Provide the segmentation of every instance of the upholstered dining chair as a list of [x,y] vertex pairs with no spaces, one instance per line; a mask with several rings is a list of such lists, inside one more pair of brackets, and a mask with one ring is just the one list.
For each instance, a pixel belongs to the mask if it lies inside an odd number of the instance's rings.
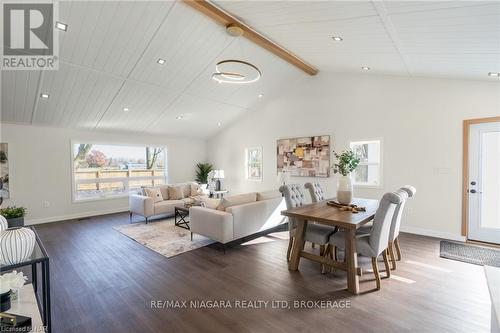
[[[372,265],[376,281],[377,290],[380,289],[381,281],[377,263],[378,256],[382,253],[387,277],[390,277],[390,268],[386,249],[387,249],[392,220],[396,209],[397,205],[401,203],[403,199],[397,192],[385,193],[381,200],[379,207],[376,212],[373,222],[373,226],[370,234],[356,234],[356,248],[358,254],[371,257],[372,261]],[[340,231],[330,236],[329,244],[339,248],[345,249],[345,231]]]
[[308,189],[312,200],[312,202],[320,202],[326,200],[326,196],[319,182],[307,182],[309,183],[305,183],[304,187]]
[[[401,260],[401,252],[399,240],[399,230],[401,221],[401,217],[396,227],[395,228],[394,232],[391,234],[390,241],[394,246],[396,250],[397,258],[398,261]],[[413,197],[416,193],[416,188],[410,185],[406,185],[400,188],[400,190],[407,192],[407,198]],[[392,255],[393,269],[397,268],[396,267],[396,263],[394,259],[394,252]],[[392,249],[392,245],[390,249],[391,251]]]
[[[328,244],[330,235],[334,232],[334,228],[318,224],[308,223],[305,235],[305,241],[320,245],[320,255],[324,256],[325,250],[325,245]],[[284,196],[287,208],[288,209],[302,206],[306,204],[304,190],[304,186],[301,184],[289,184],[287,185],[283,185],[278,189]],[[291,251],[295,237],[297,222],[296,218],[288,218],[289,224],[289,230],[290,238],[287,253],[287,260],[290,260]]]

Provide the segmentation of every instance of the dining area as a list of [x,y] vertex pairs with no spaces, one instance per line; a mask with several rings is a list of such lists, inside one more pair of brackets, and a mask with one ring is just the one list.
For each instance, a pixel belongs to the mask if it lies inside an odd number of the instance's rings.
[[[360,293],[360,277],[369,271],[358,265],[358,256],[371,257],[371,265],[375,280],[375,286],[371,290],[381,290],[382,272],[385,277],[390,277],[392,271],[397,268],[397,261],[401,260],[402,254],[398,236],[405,206],[408,200],[416,194],[416,188],[410,185],[405,185],[391,192],[387,192],[379,199],[357,198],[349,198],[348,204],[344,199],[341,204],[337,198],[327,198],[319,182],[300,184],[284,184],[279,189],[285,200],[287,209],[280,213],[288,218],[289,243],[286,255],[289,271],[298,271],[302,258],[319,264],[318,274],[334,271],[345,271],[347,291],[355,295]],[[379,269],[379,257],[383,259],[383,270]],[[310,242],[312,251],[306,250],[305,244]],[[314,249],[319,246],[319,253]]]

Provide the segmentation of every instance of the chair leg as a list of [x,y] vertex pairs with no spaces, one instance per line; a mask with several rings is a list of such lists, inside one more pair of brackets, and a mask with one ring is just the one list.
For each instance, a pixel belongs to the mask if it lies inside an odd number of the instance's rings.
[[394,241],[395,249],[396,247],[397,256],[397,260],[400,261],[401,259],[401,251],[399,241],[399,237],[397,237]]
[[391,274],[391,270],[389,264],[387,252],[389,251],[385,250],[383,252],[383,258],[386,271],[387,278],[389,278]]
[[333,246],[333,259],[336,261],[338,261],[338,248],[335,246]]
[[377,257],[372,257],[372,266],[376,281],[377,290],[380,290],[380,286],[381,282],[380,280],[380,276],[377,264]]
[[388,248],[388,250],[387,248],[389,254],[392,266],[392,270],[395,270],[396,268],[396,259],[395,257],[393,245],[394,245],[392,241],[389,241]]
[[290,260],[291,250],[293,245],[294,239],[294,237],[290,237],[287,251],[287,262],[291,261]]
[[[320,245],[320,256],[323,257],[324,257],[326,252],[326,249],[325,245]],[[320,264],[320,270],[322,274],[323,274],[325,270],[325,266],[324,264]]]
[[312,248],[315,249],[315,243],[312,243]]
[[130,212],[129,214],[129,218],[130,224],[132,221],[132,214],[134,213]]
[[145,222],[147,225],[148,221],[148,217],[145,218]]

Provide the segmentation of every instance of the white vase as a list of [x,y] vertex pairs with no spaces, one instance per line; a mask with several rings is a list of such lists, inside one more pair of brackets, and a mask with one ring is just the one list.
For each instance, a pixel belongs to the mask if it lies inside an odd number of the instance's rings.
[[353,187],[351,177],[351,173],[346,176],[340,175],[338,179],[337,186],[337,201],[342,204],[346,204],[346,205],[351,203],[353,196]]
[[30,229],[26,228],[17,227],[15,228],[8,228],[0,234],[0,264],[7,265],[13,265],[27,260],[33,252],[36,240],[34,232]]
[[7,229],[8,227],[8,223],[5,217],[1,215],[0,216],[0,233]]

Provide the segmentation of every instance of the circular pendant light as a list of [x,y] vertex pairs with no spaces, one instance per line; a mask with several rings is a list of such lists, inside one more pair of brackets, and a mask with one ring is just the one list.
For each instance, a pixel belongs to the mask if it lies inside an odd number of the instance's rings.
[[250,63],[244,61],[238,60],[225,60],[217,63],[216,66],[216,72],[212,74],[212,78],[216,81],[220,83],[231,83],[242,84],[255,82],[260,79],[261,75],[260,71],[257,67]]

